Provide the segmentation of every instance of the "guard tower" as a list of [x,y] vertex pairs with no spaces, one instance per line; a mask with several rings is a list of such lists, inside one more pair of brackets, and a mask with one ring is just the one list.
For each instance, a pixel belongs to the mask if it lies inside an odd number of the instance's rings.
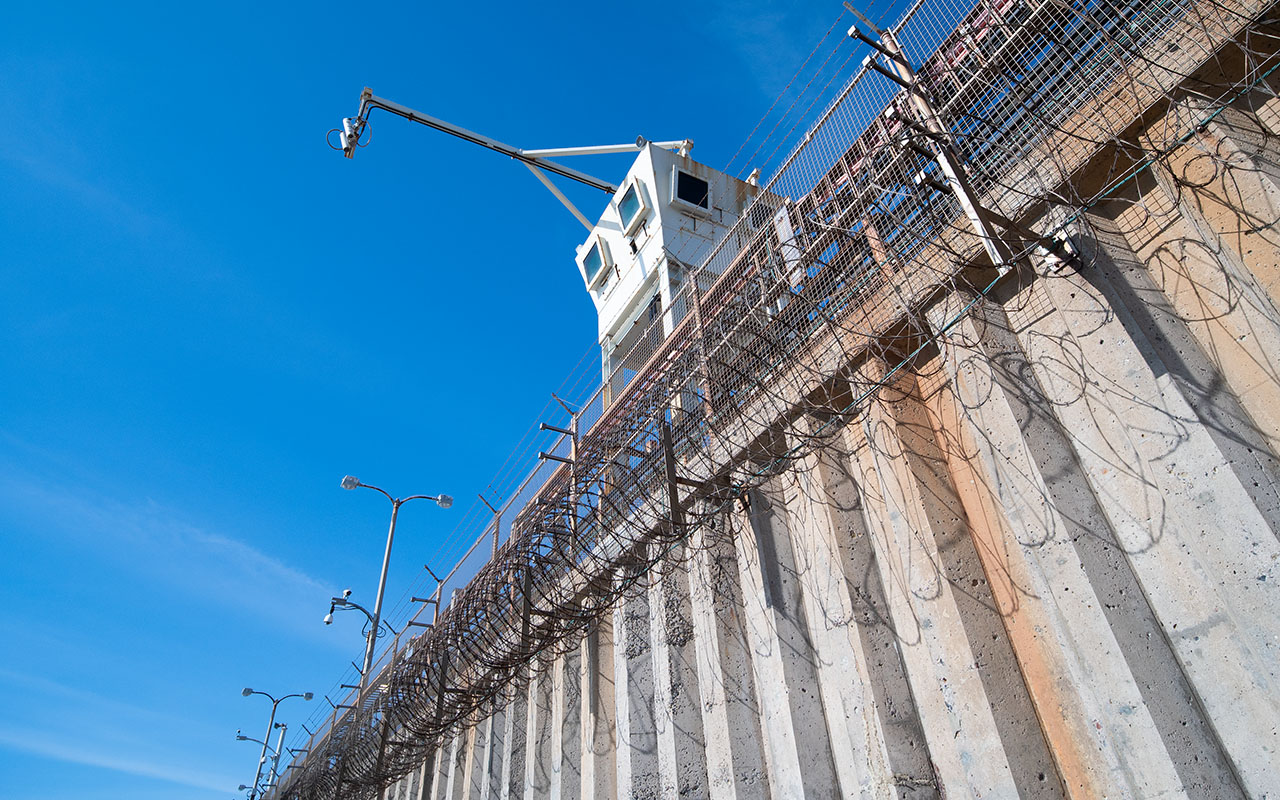
[[[693,141],[651,142],[642,137],[629,144],[525,150],[377,96],[367,86],[362,92],[357,116],[343,119],[335,147],[348,158],[368,143],[365,133],[370,113],[377,108],[505,155],[524,164],[591,234],[578,249],[577,264],[598,313],[598,340],[602,350],[603,377],[609,399],[628,382],[687,312],[681,291],[694,266],[700,265],[760,191],[753,178],[747,183],[688,158]],[[555,158],[639,151],[624,181],[616,186],[551,159]],[[611,194],[612,199],[594,226],[547,176],[548,172]],[[789,231],[779,236],[789,241]]]
[[759,188],[693,160],[686,154],[646,143],[585,242],[577,248],[577,265],[598,313],[598,340],[602,351],[603,380],[608,386],[608,397],[615,396],[688,312],[680,292],[696,266],[702,263],[759,192]]

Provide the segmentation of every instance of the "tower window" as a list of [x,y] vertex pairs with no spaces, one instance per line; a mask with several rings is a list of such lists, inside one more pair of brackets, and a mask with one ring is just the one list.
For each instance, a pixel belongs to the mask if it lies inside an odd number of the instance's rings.
[[584,267],[586,271],[586,277],[588,282],[593,281],[600,271],[603,266],[603,261],[598,243],[594,243],[584,259]]
[[643,220],[647,207],[640,181],[635,180],[618,196],[617,207],[624,234],[630,236]]
[[614,264],[607,244],[600,235],[596,234],[588,241],[587,248],[581,257],[579,263],[586,283],[590,289],[597,283],[599,278],[603,275],[607,276],[607,272]]
[[673,177],[673,201],[699,210],[710,211],[709,185],[707,181],[675,167]]

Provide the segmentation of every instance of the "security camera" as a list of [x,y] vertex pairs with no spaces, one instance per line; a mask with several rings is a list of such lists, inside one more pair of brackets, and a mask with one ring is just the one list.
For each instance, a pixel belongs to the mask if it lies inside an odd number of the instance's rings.
[[352,591],[349,587],[343,590],[342,595],[344,599],[349,597],[352,593]]
[[357,137],[351,118],[344,118],[342,121],[343,132],[342,139],[342,148],[344,155],[348,158],[353,157]]
[[323,621],[325,625],[331,625],[333,620],[333,615],[332,611],[324,617]]

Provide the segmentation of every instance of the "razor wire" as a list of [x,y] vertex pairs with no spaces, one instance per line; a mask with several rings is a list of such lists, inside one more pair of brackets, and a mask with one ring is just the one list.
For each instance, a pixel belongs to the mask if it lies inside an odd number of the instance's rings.
[[[473,578],[446,602],[438,593],[434,623],[385,651],[365,692],[336,707],[274,793],[286,798],[374,797],[380,787],[419,768],[449,734],[475,722],[518,689],[533,669],[578,643],[581,636],[674,549],[691,547],[690,531],[715,529],[727,506],[790,464],[825,447],[833,427],[856,416],[883,381],[850,367],[868,356],[901,366],[940,335],[923,317],[924,304],[948,292],[988,288],[973,283],[974,265],[984,264],[983,244],[938,165],[937,147],[952,149],[983,208],[1001,220],[1010,263],[985,263],[991,281],[1017,263],[1057,251],[1057,233],[1139,171],[1184,144],[1196,127],[1250,91],[1271,91],[1263,80],[1277,64],[1278,34],[1263,5],[1236,0],[920,0],[891,31],[909,57],[917,58],[917,82],[947,128],[943,140],[920,123],[919,112],[877,51],[840,78],[831,101],[703,263],[684,266],[682,287],[665,309],[658,306],[630,352],[616,356],[598,391],[574,414],[572,426],[493,523],[493,550]],[[1131,128],[1154,111],[1166,121],[1136,138]],[[1100,164],[1104,177],[1082,180],[1082,168]],[[811,413],[827,424],[794,424]]]

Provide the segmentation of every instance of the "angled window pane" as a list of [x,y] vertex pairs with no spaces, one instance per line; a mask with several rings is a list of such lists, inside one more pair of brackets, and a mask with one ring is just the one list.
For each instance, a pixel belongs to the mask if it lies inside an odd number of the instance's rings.
[[625,229],[629,228],[636,217],[643,209],[642,204],[638,195],[638,187],[634,183],[623,195],[618,204],[619,212],[623,227]]
[[593,282],[603,266],[603,259],[600,250],[599,241],[593,243],[590,249],[584,259],[583,264],[586,273],[587,283]]

